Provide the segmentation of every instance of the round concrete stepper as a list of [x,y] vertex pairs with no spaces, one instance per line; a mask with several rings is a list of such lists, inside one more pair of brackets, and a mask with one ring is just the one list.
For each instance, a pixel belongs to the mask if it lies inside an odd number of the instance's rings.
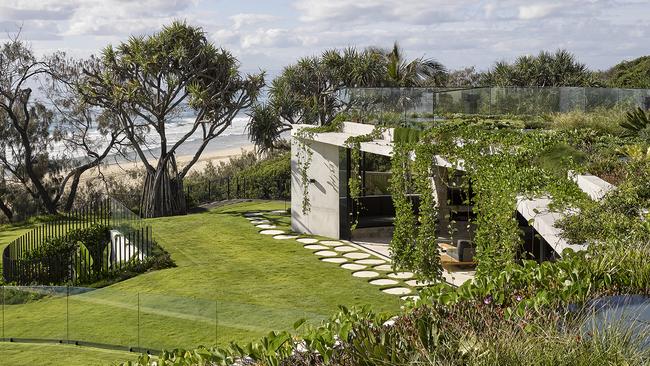
[[261,216],[264,214],[261,212],[255,212],[251,213],[245,213],[244,216],[246,217],[250,217]]
[[309,245],[305,245],[304,247],[305,249],[314,250],[326,250],[330,248],[325,246],[315,244],[311,244]]
[[334,250],[338,252],[351,252],[356,251],[359,249],[349,246],[337,246],[339,247],[334,247]]
[[285,210],[273,210],[275,211],[271,211],[271,213],[278,214],[285,214],[288,212]]
[[304,244],[314,244],[320,241],[318,239],[310,238],[298,238],[300,239],[296,239],[296,241],[301,243]]
[[396,287],[392,288],[384,289],[381,290],[382,292],[394,295],[406,295],[411,293],[412,291],[411,289],[403,287]]
[[255,226],[258,228],[265,229],[275,229],[276,227],[275,225],[267,224],[260,224]]
[[339,241],[335,241],[327,240],[325,241],[321,241],[320,243],[324,245],[333,246],[339,246],[344,244]]
[[405,284],[412,287],[420,287],[430,285],[434,284],[433,283],[429,281],[410,280],[409,281],[405,281]]
[[341,265],[342,268],[355,271],[360,270],[367,268],[366,266],[358,264],[350,263],[346,263]]
[[265,235],[277,235],[284,234],[285,232],[281,230],[263,230],[258,233]]
[[420,299],[421,298],[417,295],[411,295],[407,296],[402,296],[401,299],[405,301],[410,300],[416,300],[416,301]]
[[266,224],[270,223],[270,221],[265,219],[261,219],[263,220],[254,220],[250,221],[252,225]]
[[369,278],[378,277],[379,275],[379,273],[372,271],[360,271],[356,272],[354,272],[351,274],[355,277],[364,278]]
[[387,274],[388,277],[398,279],[409,279],[413,277],[415,275],[411,272],[393,272],[395,273],[391,273]]
[[369,258],[370,256],[370,254],[359,252],[350,252],[352,253],[347,253],[343,255],[344,257],[352,259],[362,259]]
[[316,255],[326,257],[332,257],[337,256],[337,253],[333,251],[326,250],[322,250],[314,253]]
[[338,264],[347,262],[347,258],[335,257],[333,258],[322,258],[321,261],[331,263],[336,263]]
[[393,271],[392,265],[388,264],[381,264],[383,265],[379,265],[372,268],[375,270],[384,271],[388,272],[389,271]]
[[395,280],[389,279],[374,279],[376,280],[372,280],[368,283],[375,285],[382,286],[392,285],[395,285],[399,283],[400,282]]
[[294,235],[276,235],[278,236],[274,236],[273,239],[281,240],[294,239],[299,237],[295,235]]
[[385,263],[385,261],[380,259],[363,259],[359,260],[356,260],[355,263],[366,265],[377,265]]

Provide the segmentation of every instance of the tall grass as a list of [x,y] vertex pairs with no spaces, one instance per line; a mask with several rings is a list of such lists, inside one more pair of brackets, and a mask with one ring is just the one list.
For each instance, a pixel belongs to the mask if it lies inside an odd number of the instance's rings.
[[625,120],[625,114],[628,110],[622,106],[616,106],[611,108],[600,107],[588,112],[575,110],[575,111],[549,114],[545,116],[546,123],[548,128],[563,130],[569,130],[589,128],[604,133],[618,135],[622,134],[625,130],[619,124]]

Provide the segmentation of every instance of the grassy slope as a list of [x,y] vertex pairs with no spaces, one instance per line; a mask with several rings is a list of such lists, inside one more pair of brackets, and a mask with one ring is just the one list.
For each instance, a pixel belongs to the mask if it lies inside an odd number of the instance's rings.
[[119,360],[123,361],[134,360],[137,358],[137,354],[123,352],[55,344],[34,344],[2,343],[0,346],[0,364],[16,366],[39,365],[91,366],[96,365],[104,365],[111,364],[111,360]]
[[[317,321],[326,317],[336,310],[339,304],[350,305],[372,304],[377,310],[396,310],[400,304],[397,297],[383,294],[365,280],[352,277],[348,271],[329,263],[322,262],[294,240],[277,240],[262,235],[242,216],[243,212],[285,208],[282,202],[240,204],[193,215],[151,220],[156,238],[172,255],[178,267],[149,273],[91,293],[72,296],[67,304],[63,297],[6,307],[5,313],[7,337],[42,337],[79,339],[104,343],[138,345],[155,348],[190,347],[200,344],[213,344],[216,336],[221,345],[232,341],[250,341],[275,329],[289,329],[295,320],[304,317]],[[277,225],[288,226],[289,217],[277,217]],[[138,291],[140,295],[140,331],[138,340]],[[179,296],[205,299],[190,301]],[[215,306],[218,307],[218,322],[215,322]],[[66,320],[66,306],[70,315]],[[5,345],[0,344],[0,354]]]
[[[35,225],[28,224],[26,225],[15,226],[7,225],[0,225],[0,256],[4,249],[11,241],[32,229]],[[2,269],[2,262],[0,259],[0,274]]]

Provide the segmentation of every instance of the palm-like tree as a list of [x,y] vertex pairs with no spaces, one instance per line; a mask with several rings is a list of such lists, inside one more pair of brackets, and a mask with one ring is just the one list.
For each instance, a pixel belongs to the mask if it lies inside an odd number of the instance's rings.
[[385,82],[386,86],[401,87],[440,86],[445,85],[447,74],[447,70],[442,64],[434,59],[421,57],[410,61],[405,60],[402,50],[396,41],[390,51],[372,47],[371,51],[382,56],[386,66],[386,73]]

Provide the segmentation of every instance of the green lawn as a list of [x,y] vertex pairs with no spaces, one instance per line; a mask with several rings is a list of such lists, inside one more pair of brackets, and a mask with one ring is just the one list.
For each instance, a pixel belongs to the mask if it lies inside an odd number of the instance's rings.
[[[294,240],[276,240],[262,234],[241,215],[245,212],[284,209],[283,202],[253,202],[227,206],[199,214],[150,220],[156,240],[170,252],[178,267],[145,274],[99,290],[71,296],[66,300],[64,289],[57,289],[41,299],[18,305],[5,305],[5,337],[45,337],[57,339],[70,339],[155,348],[193,347],[200,344],[213,345],[216,338],[219,344],[225,345],[232,341],[246,342],[257,338],[272,330],[289,329],[295,320],[304,317],[317,322],[335,312],[339,304],[354,305],[371,304],[375,309],[396,311],[399,307],[399,298],[384,294],[365,280],[352,277],[350,273],[334,264],[322,262],[308,250]],[[281,226],[287,226],[290,220],[287,215],[266,216]]]
[[130,360],[135,360],[138,355],[131,353],[67,345],[53,344],[31,344],[9,343],[0,343],[0,364],[16,366],[39,365],[89,366],[114,364]]

